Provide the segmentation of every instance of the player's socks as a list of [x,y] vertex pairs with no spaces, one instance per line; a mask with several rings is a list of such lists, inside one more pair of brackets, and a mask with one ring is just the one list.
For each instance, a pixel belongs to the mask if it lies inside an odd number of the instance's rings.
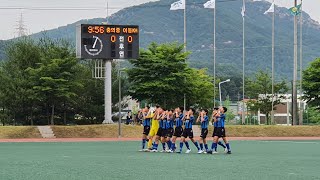
[[200,150],[203,150],[203,143],[200,143]]
[[145,149],[146,139],[142,139],[142,149]]
[[165,143],[162,143],[163,150],[165,150]]
[[223,147],[224,148],[226,148],[226,146],[220,141],[219,140],[218,145],[219,145]]
[[183,146],[183,142],[180,142],[180,152],[182,150]]
[[171,150],[174,151],[175,149],[175,143],[172,142],[171,146]]
[[200,149],[198,143],[199,142],[194,142],[194,144],[198,150],[199,152]]
[[229,143],[226,143],[226,146],[229,152],[231,150],[230,147]]
[[158,148],[158,144],[154,143],[153,148],[153,149],[157,150]]
[[204,146],[206,150],[207,152],[208,150],[208,145],[206,144],[204,144]]
[[211,149],[213,150],[211,151],[215,151],[216,147],[217,147],[217,143],[212,143]]
[[185,142],[185,144],[188,150],[189,148],[190,150],[189,143],[188,142]]
[[171,145],[172,143],[170,139],[167,143],[169,150],[171,147]]
[[152,146],[152,142],[153,144],[152,139],[148,139],[148,148],[151,148]]

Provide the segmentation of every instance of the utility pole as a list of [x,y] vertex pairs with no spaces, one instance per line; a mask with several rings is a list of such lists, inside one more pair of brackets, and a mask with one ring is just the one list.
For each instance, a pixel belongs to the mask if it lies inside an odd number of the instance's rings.
[[[298,117],[297,116],[297,59],[298,53],[297,55],[298,49],[297,45],[298,47],[297,38],[298,40],[297,33],[297,17],[295,14],[294,19],[294,56],[293,73],[293,84],[292,101],[293,99],[292,106],[292,115],[293,125],[297,125],[298,124],[297,121]],[[297,0],[294,0],[294,7],[298,6],[297,5]]]
[[302,44],[303,38],[302,29],[303,31],[302,27],[303,25],[302,6],[302,0],[301,1],[301,6],[300,23],[300,85],[299,89],[300,88],[299,92],[300,96],[299,107],[299,125],[303,125],[303,111],[304,113],[302,98],[303,91],[302,88],[302,83],[303,77],[302,73],[303,69],[303,54],[302,50],[303,50]]

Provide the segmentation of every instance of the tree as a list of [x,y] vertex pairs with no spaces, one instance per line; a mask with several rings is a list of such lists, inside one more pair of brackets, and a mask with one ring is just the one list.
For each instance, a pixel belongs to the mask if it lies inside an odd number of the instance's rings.
[[209,102],[213,100],[213,90],[212,79],[206,74],[206,70],[198,70],[189,68],[186,62],[189,52],[183,52],[183,45],[178,45],[177,43],[161,44],[152,43],[147,50],[141,50],[139,59],[130,61],[134,68],[127,70],[130,84],[129,92],[132,97],[140,101],[144,100],[148,100],[149,102],[161,104],[165,107],[169,108],[176,106],[181,106],[184,98],[184,94],[186,94],[187,100],[187,105],[194,106],[204,106],[209,104]]
[[311,106],[319,108],[320,106],[320,58],[318,58],[311,62],[309,66],[306,70],[303,71],[303,82],[302,82],[304,93],[304,99],[307,100],[308,104]]
[[[281,100],[285,97],[282,94],[286,93],[288,90],[288,88],[285,81],[283,80],[280,82],[274,83],[274,94],[275,92],[274,98],[272,95],[272,81],[271,77],[268,72],[259,71],[255,74],[255,78],[248,78],[246,81],[245,88],[247,96],[251,99],[257,99],[249,103],[254,105],[250,107],[252,111],[254,109],[257,110],[259,109],[262,113],[266,115],[266,124],[270,124],[269,118],[272,110],[276,110],[275,106],[281,103]],[[272,96],[274,99],[273,108],[272,105]],[[273,123],[275,122],[270,122]]]

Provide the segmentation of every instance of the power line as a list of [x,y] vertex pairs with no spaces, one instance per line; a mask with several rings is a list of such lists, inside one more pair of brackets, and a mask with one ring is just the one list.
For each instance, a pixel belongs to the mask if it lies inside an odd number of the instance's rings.
[[[31,7],[13,6],[0,6],[0,9],[3,10],[36,10],[43,11],[41,10],[56,11],[83,11],[100,10],[104,10],[108,7],[46,7],[47,6],[39,7]],[[168,7],[169,10],[171,4],[166,4],[164,5],[153,5],[135,6],[131,6],[131,8],[149,8]],[[238,1],[240,0],[219,0],[221,1],[217,1],[217,3],[221,3]],[[118,7],[109,7],[107,8],[113,10],[119,10],[124,9],[126,8]],[[201,5],[204,3],[189,3],[186,5]],[[130,7],[125,7],[128,8]]]

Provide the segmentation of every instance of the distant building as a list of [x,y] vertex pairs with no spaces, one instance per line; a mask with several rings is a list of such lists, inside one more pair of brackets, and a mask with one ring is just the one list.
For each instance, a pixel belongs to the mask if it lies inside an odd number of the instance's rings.
[[[274,116],[274,120],[275,124],[291,125],[292,123],[291,117],[292,99],[292,95],[290,94],[281,94],[281,96],[285,96],[284,97],[281,102],[281,103],[275,106]],[[258,124],[265,124],[266,122],[266,115],[259,112],[256,114],[253,115],[258,117],[257,118]],[[302,109],[302,113],[306,108],[308,103],[300,98],[302,96],[298,95],[298,111],[301,103]],[[247,103],[250,99],[244,99],[245,104],[244,111],[246,115],[252,115],[250,111],[250,107],[248,110]],[[242,102],[238,102],[238,114],[241,118],[242,112]],[[261,93],[260,97],[265,95]]]

